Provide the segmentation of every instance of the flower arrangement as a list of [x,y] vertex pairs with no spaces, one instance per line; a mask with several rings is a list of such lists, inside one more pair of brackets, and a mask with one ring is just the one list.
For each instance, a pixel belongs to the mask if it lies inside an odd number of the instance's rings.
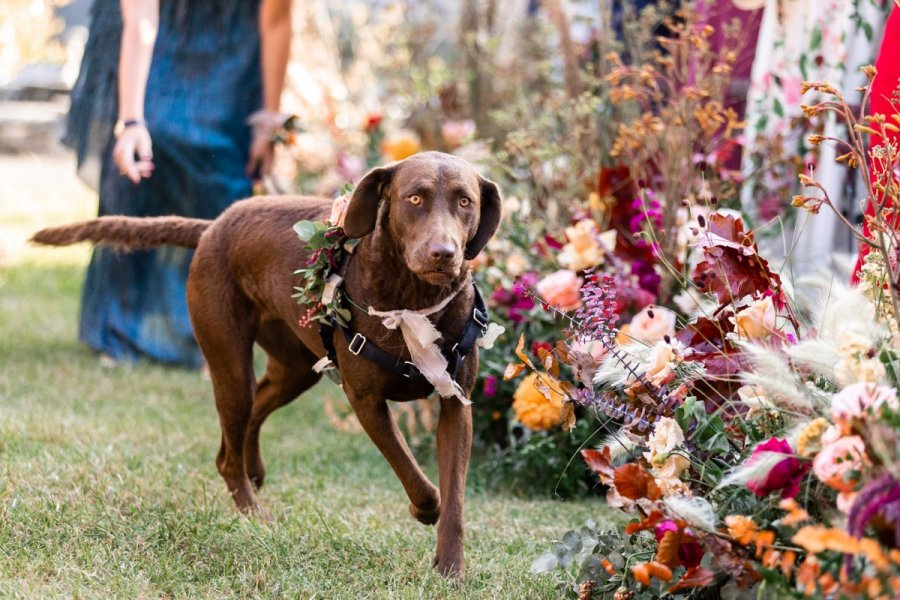
[[[588,406],[618,423],[599,446],[581,453],[606,490],[607,505],[631,515],[623,529],[603,530],[593,523],[567,533],[552,551],[535,559],[533,571],[566,570],[568,587],[581,598],[686,597],[898,597],[900,590],[900,342],[896,306],[897,271],[893,207],[900,198],[896,172],[900,157],[889,141],[900,117],[855,113],[828,83],[811,83],[803,87],[833,97],[803,109],[811,117],[830,110],[849,125],[850,140],[814,139],[814,143],[841,143],[847,150],[841,161],[872,169],[866,192],[873,209],[862,231],[846,223],[869,251],[861,267],[859,288],[848,288],[829,281],[801,281],[792,289],[761,257],[753,235],[738,216],[714,209],[698,220],[689,246],[696,255],[685,285],[692,289],[690,317],[671,319],[654,306],[635,315],[628,327],[618,326],[607,282],[590,277],[581,292],[582,309],[564,314],[572,334],[567,343],[536,366],[531,360],[509,368],[512,376],[524,368],[565,390],[564,403]],[[813,212],[831,206],[826,189],[811,177],[802,177],[802,184],[818,192],[794,198],[795,205]],[[594,369],[573,348],[588,337],[604,347],[603,359]],[[570,380],[558,375],[561,365],[569,365]],[[874,136],[873,148],[867,151],[863,134]]]

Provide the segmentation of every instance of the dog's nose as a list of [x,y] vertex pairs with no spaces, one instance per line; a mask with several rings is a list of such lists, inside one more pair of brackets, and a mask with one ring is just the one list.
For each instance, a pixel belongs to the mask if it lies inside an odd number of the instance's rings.
[[438,260],[449,260],[455,257],[456,247],[452,244],[444,242],[436,242],[429,245],[429,254],[431,258]]

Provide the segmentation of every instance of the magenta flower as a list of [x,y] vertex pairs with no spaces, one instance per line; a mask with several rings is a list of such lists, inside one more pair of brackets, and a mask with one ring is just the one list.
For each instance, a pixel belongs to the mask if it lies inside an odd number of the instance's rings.
[[747,482],[747,487],[758,496],[763,497],[775,491],[781,490],[781,498],[794,498],[799,492],[799,484],[811,468],[811,464],[807,461],[796,458],[790,445],[787,441],[773,438],[756,447],[747,462],[748,466],[757,462],[762,453],[776,453],[785,455],[784,459],[777,463],[764,477]]
[[497,376],[489,375],[484,378],[483,383],[483,392],[485,397],[489,398],[493,398],[497,394],[498,386],[498,381]]
[[[698,541],[696,537],[690,529],[684,529],[678,549],[678,557],[680,565],[688,569],[699,565],[702,560],[705,551]],[[656,525],[654,531],[656,541],[660,542],[667,531],[677,532],[679,528],[677,524],[671,520],[665,520]]]

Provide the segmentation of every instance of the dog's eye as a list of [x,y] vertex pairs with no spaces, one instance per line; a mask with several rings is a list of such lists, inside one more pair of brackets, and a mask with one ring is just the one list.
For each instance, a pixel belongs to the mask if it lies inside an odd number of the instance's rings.
[[471,204],[471,200],[467,197],[464,197],[460,198],[459,203],[460,207],[467,207]]
[[407,198],[408,202],[414,205],[420,205],[422,201],[421,197],[418,195],[412,195]]

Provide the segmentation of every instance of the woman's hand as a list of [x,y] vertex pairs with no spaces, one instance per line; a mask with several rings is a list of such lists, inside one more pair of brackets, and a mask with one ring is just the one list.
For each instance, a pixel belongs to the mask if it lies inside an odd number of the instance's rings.
[[254,134],[251,142],[248,162],[246,166],[246,171],[248,176],[255,181],[259,181],[263,179],[271,173],[274,154],[274,146],[268,135]]
[[134,184],[138,184],[142,178],[149,178],[154,169],[151,137],[145,125],[137,124],[126,128],[117,139],[113,152],[113,158],[121,174],[129,178]]

